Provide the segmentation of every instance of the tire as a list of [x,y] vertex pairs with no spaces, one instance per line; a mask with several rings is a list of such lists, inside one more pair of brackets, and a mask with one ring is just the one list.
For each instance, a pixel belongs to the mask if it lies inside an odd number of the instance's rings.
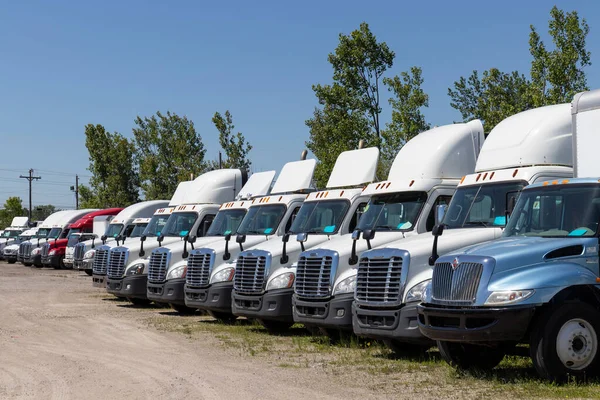
[[319,327],[312,325],[304,325],[305,329],[313,336],[323,336],[323,334]]
[[225,312],[209,311],[208,310],[208,314],[218,321],[226,324],[230,324],[234,323],[237,319],[237,316],[234,315],[230,313]]
[[136,306],[148,306],[151,302],[151,301],[147,299],[131,298],[126,298],[129,302]]
[[578,301],[564,303],[551,309],[544,313],[533,328],[530,345],[531,356],[536,371],[545,379],[557,382],[563,382],[572,377],[579,379],[596,376],[600,368],[600,351],[599,347],[600,329],[600,312],[589,304]]
[[188,307],[184,305],[173,304],[169,304],[170,307],[175,311],[180,314],[184,315],[188,315],[193,314],[196,310],[196,309]]
[[42,264],[40,265],[35,265],[35,268],[39,268],[40,269],[44,267],[44,265]]
[[276,334],[282,333],[288,331],[294,323],[292,322],[268,320],[259,319],[259,323],[269,331],[269,333]]
[[14,260],[7,260],[8,264],[14,264],[17,262]]
[[54,267],[54,269],[66,269],[64,263],[64,256],[59,259],[59,265]]
[[93,274],[93,270],[84,270],[84,271],[88,276],[92,276]]
[[386,346],[391,349],[394,354],[399,357],[420,357],[424,356],[427,351],[431,346],[417,344],[398,341],[393,339],[383,341]]
[[23,265],[27,267],[30,267],[34,264],[28,263],[23,263]]
[[457,369],[466,370],[479,370],[484,371],[492,369],[500,363],[506,353],[506,347],[501,345],[496,347],[492,347],[481,345],[476,345],[457,342],[437,341],[437,346],[443,359],[449,364]]

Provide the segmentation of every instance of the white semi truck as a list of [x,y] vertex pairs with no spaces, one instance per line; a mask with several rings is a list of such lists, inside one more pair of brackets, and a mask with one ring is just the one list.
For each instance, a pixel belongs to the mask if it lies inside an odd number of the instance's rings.
[[6,245],[3,250],[3,257],[9,264],[13,264],[17,262],[18,258],[18,253],[19,247],[21,243],[29,240],[36,235],[38,228],[32,228],[24,231],[20,233],[18,237],[10,244]]
[[482,123],[478,120],[468,122],[437,127],[421,133],[405,144],[394,160],[387,181],[369,184],[362,194],[371,198],[354,232],[332,240],[301,253],[297,262],[293,266],[296,276],[294,292],[287,318],[293,313],[293,319],[310,328],[319,327],[327,333],[344,328],[351,329],[352,323],[351,310],[360,252],[422,233],[431,232],[435,224],[435,213],[437,205],[448,205],[463,175],[472,174],[484,140]]
[[436,226],[433,233],[440,235],[443,229],[444,235],[439,237],[426,234],[388,244],[384,247],[364,252],[360,257],[352,311],[353,315],[352,321],[354,332],[359,335],[383,340],[398,352],[416,349],[418,344],[431,345],[431,341],[423,336],[418,329],[417,308],[426,287],[431,281],[433,264],[440,254],[500,237],[517,196],[525,186],[538,182],[572,177],[573,173],[570,104],[562,104],[534,109],[519,113],[500,122],[489,134],[478,158],[475,173],[463,178],[449,206],[441,225]]
[[14,217],[12,221],[10,226],[5,228],[0,235],[0,259],[2,259],[3,251],[4,247],[13,244],[20,234],[28,228],[28,223],[29,221],[27,217]]
[[247,179],[247,175],[239,169],[222,169],[208,172],[200,176],[190,183],[185,192],[184,198],[174,210],[168,219],[166,224],[155,240],[146,242],[147,236],[142,236],[139,241],[127,243],[123,246],[101,249],[103,256],[101,260],[106,263],[107,291],[118,297],[124,297],[133,303],[140,304],[148,303],[146,286],[148,274],[147,268],[150,255],[153,250],[165,244],[182,241],[185,236],[204,237],[222,203],[233,200]]
[[[187,312],[193,310],[185,306],[184,288],[188,266],[188,259],[190,252],[194,254],[194,247],[201,248],[210,247],[213,242],[223,243],[225,237],[230,238],[232,233],[235,233],[253,202],[269,193],[276,171],[266,171],[251,175],[247,182],[237,195],[235,201],[222,204],[205,237],[199,238],[186,236],[183,241],[179,241],[153,250],[149,260],[148,269],[147,295],[149,300],[159,303],[169,304],[172,308],[180,312]],[[266,240],[263,235],[259,235],[260,240]]]

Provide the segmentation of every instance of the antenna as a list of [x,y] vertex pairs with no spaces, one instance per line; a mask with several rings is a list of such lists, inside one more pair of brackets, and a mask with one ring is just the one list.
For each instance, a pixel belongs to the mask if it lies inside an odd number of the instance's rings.
[[306,160],[307,154],[307,150],[303,150],[301,154],[300,160]]

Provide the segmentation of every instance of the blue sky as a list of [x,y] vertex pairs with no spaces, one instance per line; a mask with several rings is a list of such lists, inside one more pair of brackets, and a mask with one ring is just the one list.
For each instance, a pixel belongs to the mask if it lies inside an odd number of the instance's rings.
[[[134,118],[168,110],[192,118],[206,145],[209,159],[218,157],[217,133],[210,119],[215,111],[231,110],[237,127],[255,147],[251,154],[255,170],[278,169],[287,161],[297,159],[309,135],[304,121],[311,116],[316,103],[311,84],[330,83],[332,72],[326,56],[336,47],[339,33],[349,33],[365,20],[376,35],[397,53],[391,76],[416,65],[423,67],[424,88],[430,96],[430,106],[425,112],[430,123],[440,125],[460,120],[460,115],[450,107],[446,89],[462,75],[492,67],[529,73],[528,33],[531,23],[546,37],[549,10],[555,4],[566,10],[576,9],[589,23],[588,49],[592,52],[592,66],[587,69],[589,87],[600,88],[600,74],[595,62],[600,55],[600,1],[511,1],[493,2],[471,1],[390,2],[338,1],[266,2],[134,1],[91,2],[69,1],[0,2],[0,135],[2,154],[0,160],[0,205],[11,194],[27,198],[27,182],[17,177],[33,167],[44,179],[34,183],[34,204],[75,205],[70,189],[76,173],[87,177],[88,155],[84,143],[84,126],[88,123],[101,123],[108,129],[130,136]],[[385,105],[384,121],[390,116]]]

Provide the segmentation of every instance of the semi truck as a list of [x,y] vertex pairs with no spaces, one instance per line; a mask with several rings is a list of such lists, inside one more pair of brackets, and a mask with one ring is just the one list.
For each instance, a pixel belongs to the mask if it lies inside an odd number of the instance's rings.
[[101,249],[104,255],[102,259],[106,262],[107,274],[107,282],[106,287],[108,292],[118,297],[123,297],[135,304],[148,304],[147,293],[148,263],[152,250],[165,244],[182,241],[184,236],[192,235],[200,238],[205,236],[218,210],[222,203],[233,200],[247,180],[247,173],[238,169],[222,169],[208,172],[201,175],[193,181],[186,190],[184,197],[180,204],[174,209],[162,231],[157,235],[156,240],[146,241],[147,237],[143,236],[137,241],[122,246]]
[[[169,304],[174,310],[185,313],[195,309],[185,306],[184,286],[188,269],[188,261],[194,266],[199,260],[195,246],[199,249],[208,248],[214,241],[221,245],[225,236],[229,237],[236,232],[251,205],[257,200],[269,193],[276,171],[266,171],[251,175],[247,182],[237,195],[235,201],[222,204],[214,220],[204,238],[199,238],[184,236],[184,240],[154,249],[149,259],[148,268],[147,296],[149,300],[159,303]],[[263,235],[256,235],[262,240],[266,240]]]
[[3,250],[5,246],[12,245],[21,233],[27,229],[28,229],[28,221],[29,221],[27,217],[14,217],[12,221],[10,226],[5,228],[0,235],[0,259],[4,258],[3,257]]
[[[443,254],[471,244],[480,243],[500,237],[506,224],[506,217],[523,187],[542,181],[572,177],[571,124],[570,104],[561,104],[534,109],[519,113],[500,122],[488,135],[476,163],[475,173],[462,178],[447,210],[443,206],[437,211],[436,234],[443,217],[444,235],[436,237],[428,233],[390,243],[383,247],[367,251],[361,254],[358,264],[356,285],[352,310],[352,325],[343,328],[352,328],[357,335],[382,340],[398,353],[421,351],[434,344],[419,332],[417,320],[417,306],[420,302],[425,288],[431,281],[433,263],[437,254]],[[335,327],[326,318],[318,326]],[[435,242],[436,250],[431,254]]]
[[[105,233],[101,236],[99,241],[95,238],[77,244],[74,249],[74,262],[75,268],[84,270],[88,275],[92,274],[92,285],[95,287],[105,287],[106,266],[105,259],[106,251],[112,247],[117,246],[126,242],[131,243],[139,238],[146,227],[142,228],[143,223],[135,223],[136,219],[151,217],[158,210],[167,210],[168,201],[164,200],[154,200],[137,203],[129,206],[124,209],[112,219],[109,223]],[[97,250],[102,257],[99,263],[95,263]],[[169,211],[164,213],[166,216],[170,215]]]
[[[107,215],[109,216],[100,216],[94,217],[92,231],[91,233],[74,233],[69,235],[69,239],[65,253],[64,264],[69,268],[74,268],[74,255],[75,245],[81,242],[94,239],[95,240],[99,240],[106,231],[110,222],[115,216]],[[90,268],[88,275],[92,276]]]
[[337,335],[341,329],[351,329],[352,323],[351,309],[356,282],[359,254],[366,250],[432,230],[435,224],[435,207],[449,203],[462,177],[473,172],[484,140],[483,127],[478,119],[469,122],[442,126],[422,132],[405,144],[396,156],[389,173],[388,180],[369,184],[363,192],[370,200],[353,233],[336,238],[302,252],[294,268],[296,272],[296,281],[290,309],[294,321],[301,322],[311,330],[317,329],[328,335]]
[[123,208],[109,208],[106,209],[90,212],[71,224],[68,225],[68,232],[65,238],[63,238],[45,243],[42,247],[42,263],[44,267],[50,267],[58,269],[72,268],[72,264],[70,265],[64,263],[65,255],[69,238],[73,235],[88,233],[92,233],[94,218],[98,216],[113,216],[118,214]]
[[20,233],[18,237],[10,244],[5,246],[3,250],[3,254],[4,258],[9,264],[13,264],[17,262],[18,258],[18,252],[20,244],[25,241],[29,240],[36,235],[38,228],[32,228],[24,231]]
[[529,344],[530,355],[536,370],[544,378],[555,381],[597,377],[600,360],[599,344],[600,330],[599,226],[600,222],[600,177],[595,150],[600,143],[598,133],[600,122],[600,90],[577,94],[572,103],[572,143],[575,178],[547,180],[525,187],[522,191],[501,238],[485,243],[467,247],[445,254],[435,262],[431,284],[426,287],[423,303],[418,306],[419,326],[422,333],[436,341],[443,359],[457,368],[492,369],[519,343]]

